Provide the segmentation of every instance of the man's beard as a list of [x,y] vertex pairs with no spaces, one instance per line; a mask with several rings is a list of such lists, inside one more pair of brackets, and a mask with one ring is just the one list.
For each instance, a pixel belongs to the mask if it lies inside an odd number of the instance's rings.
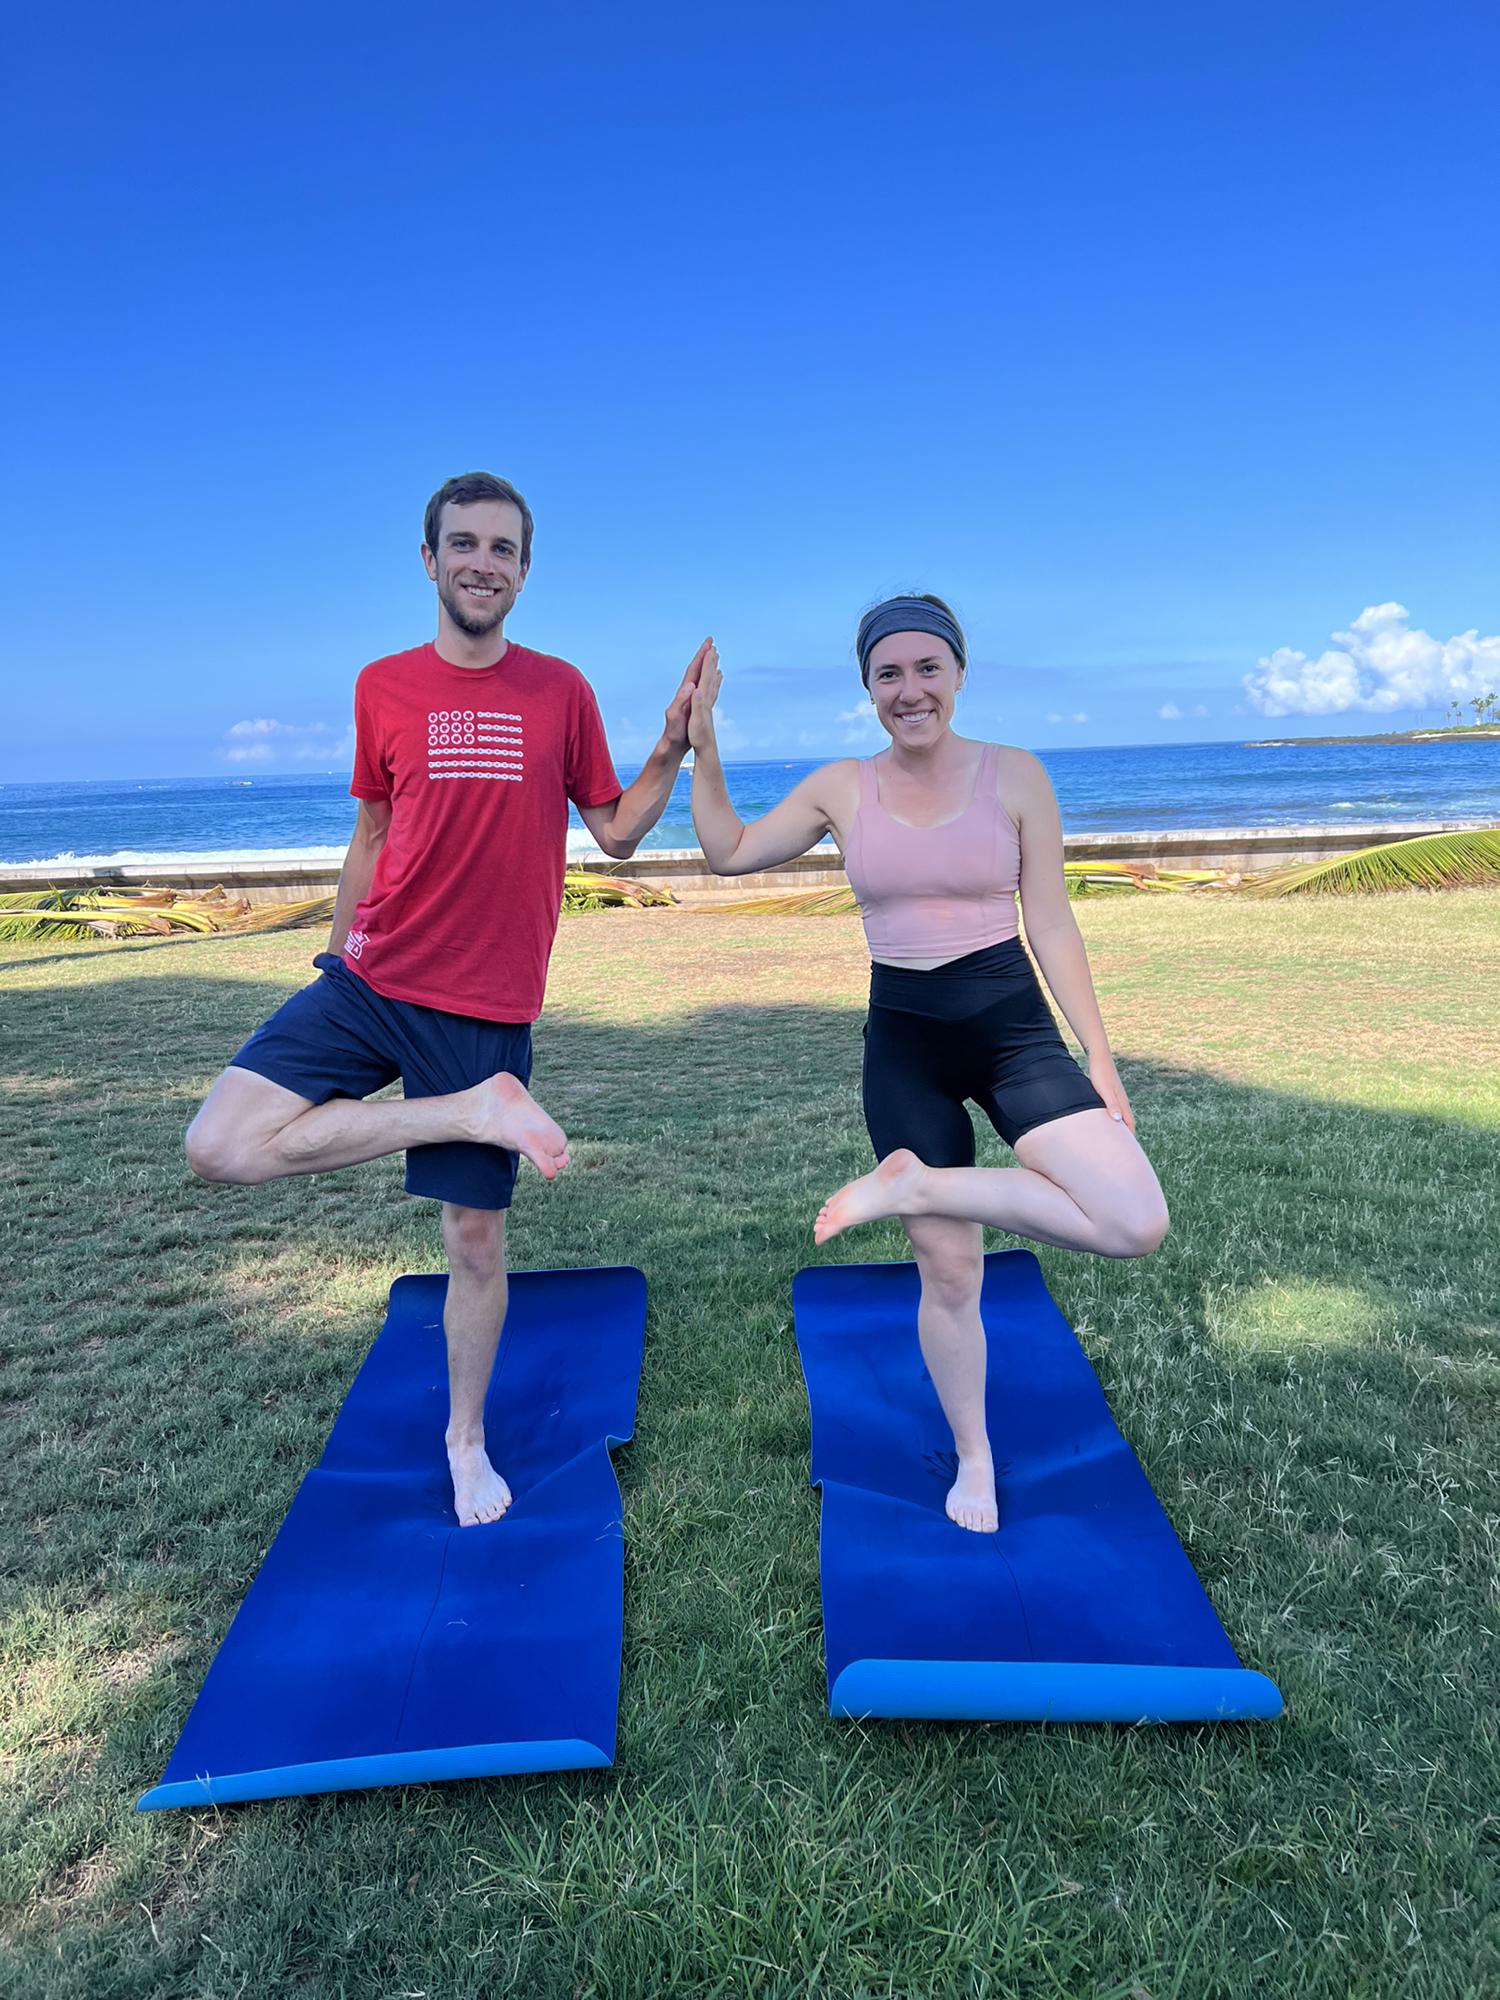
[[456,586],[440,592],[443,606],[454,625],[468,636],[477,638],[489,635],[500,627],[513,601],[513,594],[498,589],[488,606],[483,606],[463,597]]

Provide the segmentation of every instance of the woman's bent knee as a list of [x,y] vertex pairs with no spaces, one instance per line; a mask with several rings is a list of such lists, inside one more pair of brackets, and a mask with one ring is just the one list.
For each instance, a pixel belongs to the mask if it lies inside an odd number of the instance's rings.
[[1169,1230],[1169,1216],[1164,1200],[1113,1218],[1105,1230],[1105,1241],[1101,1246],[1105,1255],[1120,1258],[1133,1258],[1152,1254],[1160,1245]]

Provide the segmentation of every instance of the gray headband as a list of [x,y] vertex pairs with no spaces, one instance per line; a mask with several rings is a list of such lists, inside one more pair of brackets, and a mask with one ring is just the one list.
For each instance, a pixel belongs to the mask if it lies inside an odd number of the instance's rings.
[[862,680],[867,680],[869,655],[880,641],[896,632],[919,631],[941,638],[950,646],[961,668],[966,667],[966,649],[963,636],[956,620],[944,609],[919,596],[899,596],[882,602],[864,615],[858,628],[856,648]]

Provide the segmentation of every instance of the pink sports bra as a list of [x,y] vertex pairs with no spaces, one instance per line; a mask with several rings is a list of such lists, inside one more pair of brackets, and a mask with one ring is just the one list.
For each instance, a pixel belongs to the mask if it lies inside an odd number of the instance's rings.
[[956,958],[1014,937],[1018,931],[1016,900],[1020,868],[1020,837],[1015,823],[998,801],[996,783],[997,747],[983,746],[973,796],[963,813],[936,826],[917,826],[895,820],[880,803],[876,758],[859,761],[860,802],[845,851],[846,871],[858,901],[872,958],[892,960]]

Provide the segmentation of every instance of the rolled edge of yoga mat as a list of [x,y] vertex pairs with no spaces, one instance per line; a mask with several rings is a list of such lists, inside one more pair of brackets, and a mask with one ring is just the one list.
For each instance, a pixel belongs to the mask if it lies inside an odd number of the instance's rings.
[[1253,1670],[1079,1663],[928,1661],[861,1659],[852,1662],[840,1673],[830,1695],[830,1713],[836,1718],[1038,1722],[1177,1723],[1275,1719],[1283,1713],[1283,1698],[1273,1682]]
[[206,1806],[416,1783],[609,1767],[612,1760],[601,1748],[579,1739],[468,1746],[327,1761],[237,1774],[218,1780],[207,1774],[196,1779],[157,1785],[138,1799],[137,1810]]

